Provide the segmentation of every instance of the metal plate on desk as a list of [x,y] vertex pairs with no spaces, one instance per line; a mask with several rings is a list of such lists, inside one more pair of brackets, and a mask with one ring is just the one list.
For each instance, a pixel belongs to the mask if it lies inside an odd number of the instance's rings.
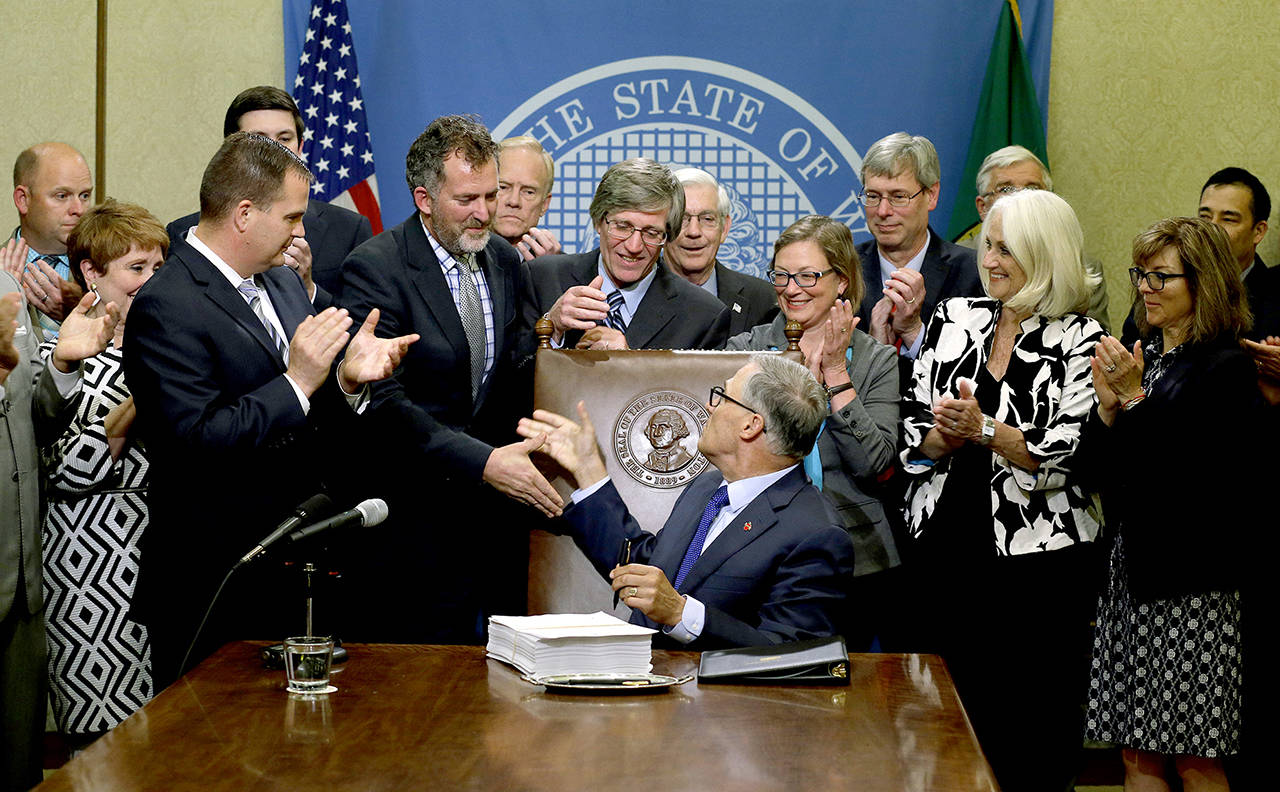
[[622,675],[610,674],[564,674],[539,677],[522,677],[528,682],[545,687],[556,692],[623,693],[638,693],[663,691],[673,686],[683,684],[691,680],[693,675],[678,678],[657,674]]

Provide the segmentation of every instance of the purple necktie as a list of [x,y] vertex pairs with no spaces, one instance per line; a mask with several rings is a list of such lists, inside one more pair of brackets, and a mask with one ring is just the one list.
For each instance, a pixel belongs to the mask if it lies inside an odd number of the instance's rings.
[[708,533],[711,526],[724,506],[728,503],[727,485],[722,484],[713,495],[707,504],[697,528],[679,568],[675,582],[673,587],[678,591],[689,572],[701,553]]

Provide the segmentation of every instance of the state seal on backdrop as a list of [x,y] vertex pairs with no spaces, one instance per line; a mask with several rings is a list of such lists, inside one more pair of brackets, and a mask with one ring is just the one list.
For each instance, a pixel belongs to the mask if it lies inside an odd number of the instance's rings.
[[707,468],[708,460],[697,451],[697,442],[710,416],[705,406],[684,393],[668,390],[658,390],[639,395],[619,413],[612,432],[612,450],[618,465],[631,477],[645,486],[661,489],[680,488]]
[[773,244],[784,229],[801,216],[819,212],[847,224],[854,233],[866,232],[865,216],[859,202],[861,158],[846,138],[817,108],[786,87],[751,71],[717,61],[679,56],[653,56],[611,62],[588,69],[552,84],[513,110],[492,130],[495,140],[522,133],[537,138],[556,161],[556,179],[552,201],[540,224],[555,233],[568,252],[585,252],[599,245],[587,211],[599,180],[611,164],[642,155],[676,168],[690,166],[709,171],[730,194],[733,225],[716,258],[735,270],[763,278]]

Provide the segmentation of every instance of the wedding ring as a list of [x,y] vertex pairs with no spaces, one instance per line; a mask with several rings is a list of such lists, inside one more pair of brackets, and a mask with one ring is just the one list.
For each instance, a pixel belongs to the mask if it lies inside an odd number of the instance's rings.
[[632,587],[628,587],[625,594],[625,598],[635,598],[638,594],[638,588],[633,586]]
[[1108,373],[1112,373],[1116,370],[1116,366],[1112,365],[1108,366],[1106,366],[1104,370]]
[[908,304],[911,304],[915,302],[915,301],[913,297],[912,298],[908,298],[904,301]]

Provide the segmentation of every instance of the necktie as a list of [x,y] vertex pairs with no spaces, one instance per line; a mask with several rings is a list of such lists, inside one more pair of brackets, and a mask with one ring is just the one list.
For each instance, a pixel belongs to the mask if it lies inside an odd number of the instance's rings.
[[722,484],[713,495],[707,504],[697,528],[679,568],[675,582],[673,587],[678,591],[689,572],[701,553],[711,526],[724,506],[728,503],[727,485]]
[[486,350],[486,336],[484,315],[478,288],[474,276],[476,266],[473,255],[468,255],[455,263],[459,278],[459,313],[470,349],[472,394],[473,402],[479,391],[484,370]]
[[627,323],[622,313],[622,309],[624,304],[624,299],[620,290],[615,290],[607,296],[607,301],[609,305],[609,311],[606,318],[606,325],[620,332],[626,333]]
[[287,346],[282,340],[274,327],[268,319],[262,306],[260,290],[253,280],[247,278],[237,287],[239,292],[247,299],[252,310],[259,320],[263,324],[277,351],[287,364]]

